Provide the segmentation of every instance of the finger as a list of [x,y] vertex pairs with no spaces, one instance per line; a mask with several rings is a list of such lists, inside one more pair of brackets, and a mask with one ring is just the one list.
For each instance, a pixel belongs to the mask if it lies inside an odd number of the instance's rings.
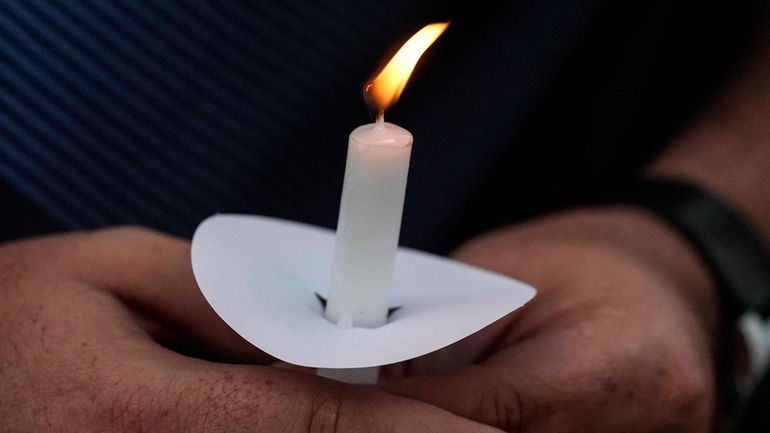
[[107,291],[94,290],[79,282],[44,278],[28,282],[31,295],[14,303],[20,319],[10,345],[17,356],[0,375],[3,390],[10,389],[23,408],[41,400],[47,404],[41,411],[50,428],[61,428],[66,421],[92,431],[125,431],[204,432],[359,432],[381,431],[404,432],[490,432],[495,431],[424,403],[413,401],[370,388],[352,387],[297,372],[269,367],[219,364],[185,356],[160,348],[132,323],[125,306]]
[[428,404],[389,394],[372,388],[346,385],[312,376],[290,371],[268,367],[226,366],[191,360],[182,371],[176,366],[173,406],[179,411],[187,432],[252,432],[256,431],[353,433],[358,432],[424,432],[491,433],[500,431],[457,416]]
[[[352,387],[292,370],[260,366],[229,365],[210,362],[159,349],[123,325],[127,321],[120,315],[126,311],[106,292],[80,292],[66,297],[64,314],[51,314],[58,322],[49,324],[66,335],[67,355],[84,351],[80,341],[87,341],[99,356],[92,358],[87,373],[84,369],[78,376],[111,412],[120,418],[113,423],[131,431],[205,432],[336,432],[470,432],[491,433],[496,431],[430,405],[365,387]],[[99,390],[119,390],[116,395],[103,396]]]
[[237,335],[211,308],[202,295],[195,281],[191,267],[189,241],[140,228],[117,228],[97,231],[82,235],[59,236],[55,242],[48,242],[48,254],[56,257],[56,272],[65,273],[96,288],[111,292],[133,310],[135,315],[152,335],[163,344],[184,352],[211,359],[235,362],[268,362],[273,359],[257,349]]
[[[551,331],[541,331],[535,336],[524,337],[496,349],[495,353],[473,365],[442,374],[418,375],[394,380],[384,385],[384,389],[395,394],[419,400],[445,409],[460,416],[508,431],[541,431],[545,432],[578,431],[569,429],[580,425],[581,420],[573,419],[565,430],[557,426],[544,425],[569,413],[580,414],[582,405],[590,404],[588,396],[601,401],[608,392],[603,383],[604,377],[596,372],[604,369],[600,351],[593,356],[581,356],[565,357],[561,351],[571,346],[566,342],[584,340],[586,345],[592,344],[580,328]],[[611,386],[619,388],[609,393],[621,391],[623,387],[616,383]],[[611,379],[612,370],[607,369],[606,376]],[[591,389],[595,390],[586,394],[580,392]]]
[[499,428],[505,431],[522,431],[528,419],[525,412],[524,398],[532,399],[527,393],[529,389],[517,372],[521,366],[508,366],[508,369],[492,368],[487,365],[475,365],[445,374],[428,376],[415,376],[392,381],[383,387],[389,392],[422,401],[445,409],[457,415]]
[[[666,397],[665,381],[670,374],[665,368],[651,369],[646,365],[666,365],[652,359],[660,354],[639,352],[644,344],[602,346],[602,334],[591,331],[590,327],[577,326],[573,329],[549,330],[519,341],[478,364],[443,375],[410,377],[394,381],[384,386],[387,391],[443,408],[455,414],[508,431],[542,432],[609,431],[623,431],[625,425],[632,421],[642,431],[648,419],[645,414],[649,411],[660,417],[669,416],[674,423],[676,411],[686,412],[675,398]],[[669,366],[672,371],[679,371],[677,367]],[[635,341],[620,337],[619,341]]]

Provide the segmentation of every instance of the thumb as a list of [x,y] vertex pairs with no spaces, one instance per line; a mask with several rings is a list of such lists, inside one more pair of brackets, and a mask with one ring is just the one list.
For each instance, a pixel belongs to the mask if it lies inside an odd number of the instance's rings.
[[[347,385],[295,372],[268,367],[223,365],[188,359],[189,362],[175,362],[175,377],[179,379],[174,387],[175,398],[166,397],[161,401],[171,401],[183,420],[184,432],[224,432],[233,433],[258,431],[296,433],[319,432],[342,433],[370,432],[469,433],[501,433],[498,430],[464,418],[425,403],[394,395],[369,387]],[[179,368],[181,364],[196,364],[189,368]]]
[[478,366],[471,366],[444,376],[422,376],[406,378],[387,385],[385,389],[389,392],[428,403],[445,409],[458,415],[500,428],[505,431],[520,431],[525,427],[524,409],[520,390],[510,376],[497,375],[490,371]]
[[214,360],[247,363],[269,363],[272,358],[255,348],[234,332],[211,308],[199,290],[192,273],[189,241],[142,228],[123,227],[96,231],[84,234],[61,235],[45,239],[28,241],[29,244],[46,241],[47,262],[52,264],[47,271],[69,276],[90,286],[112,293],[140,319],[146,331],[165,346],[190,354]]
[[[553,342],[542,339],[526,339],[475,364],[440,374],[420,375],[395,379],[384,385],[384,389],[394,394],[422,401],[447,410],[457,415],[508,431],[527,431],[540,421],[544,410],[550,406],[544,402],[560,399],[553,397],[571,393],[570,377],[576,377],[573,372],[577,367],[556,354],[550,346]],[[543,431],[557,431],[552,428]]]

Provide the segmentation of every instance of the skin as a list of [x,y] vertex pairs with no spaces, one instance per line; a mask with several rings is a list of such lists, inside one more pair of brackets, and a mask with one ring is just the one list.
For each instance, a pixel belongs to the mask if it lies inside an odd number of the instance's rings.
[[[494,432],[705,432],[711,429],[715,412],[714,375],[718,309],[715,286],[707,269],[689,245],[659,219],[637,208],[610,207],[574,210],[489,233],[469,242],[455,253],[459,259],[525,280],[539,288],[539,295],[524,308],[455,345],[416,360],[387,367],[380,388],[344,385],[319,378],[305,371],[283,368],[245,343],[214,316],[195,286],[189,264],[188,242],[140,229],[118,229],[47,237],[6,244],[0,250],[0,432]],[[652,177],[679,177],[698,183],[735,206],[765,241],[770,241],[770,126],[766,115],[770,110],[770,43],[766,42],[710,109],[697,118],[643,174]]]
[[458,251],[456,256],[471,263],[520,278],[538,288],[539,293],[529,305],[470,338],[441,351],[392,369],[393,377],[386,386],[391,392],[431,403],[461,415],[510,432],[708,432],[714,408],[714,374],[712,337],[716,328],[714,291],[701,265],[685,243],[654,217],[631,209],[609,208],[598,210],[580,210],[545,218],[515,229],[507,229],[477,238]]
[[[9,244],[0,249],[0,288],[4,296],[0,308],[0,432],[353,432],[490,432],[497,431],[436,407],[371,388],[346,386],[303,373],[265,366],[270,360],[241,341],[211,311],[196,288],[189,265],[189,242],[140,229],[126,228],[48,237]],[[168,346],[196,348],[199,356],[215,353],[222,358],[264,365],[238,365],[213,362],[171,351]]]

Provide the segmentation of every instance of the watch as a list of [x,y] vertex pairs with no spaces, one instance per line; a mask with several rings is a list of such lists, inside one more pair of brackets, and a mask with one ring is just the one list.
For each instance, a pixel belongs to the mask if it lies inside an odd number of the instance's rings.
[[722,416],[720,424],[724,431],[742,432],[755,431],[758,423],[770,423],[770,401],[757,401],[770,397],[770,375],[765,367],[765,377],[758,379],[747,395],[742,395],[735,380],[733,363],[738,321],[748,313],[767,320],[770,315],[770,255],[747,223],[728,205],[712,194],[693,184],[673,179],[640,181],[618,200],[622,203],[647,209],[660,217],[684,236],[699,254],[710,270],[719,288],[720,310],[722,325],[720,335],[721,354],[718,360],[718,387]]

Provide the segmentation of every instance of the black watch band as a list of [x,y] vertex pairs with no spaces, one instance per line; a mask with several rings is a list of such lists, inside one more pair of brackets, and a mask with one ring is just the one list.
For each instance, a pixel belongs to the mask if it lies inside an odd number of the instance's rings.
[[676,180],[658,180],[636,183],[620,202],[648,209],[665,220],[687,239],[698,252],[710,269],[720,290],[720,307],[722,318],[721,344],[722,350],[718,365],[719,383],[722,410],[727,422],[722,424],[734,432],[737,425],[740,432],[747,431],[745,421],[757,417],[768,420],[768,412],[753,413],[752,407],[757,407],[757,400],[770,384],[770,375],[766,376],[755,391],[754,401],[741,402],[732,377],[733,369],[732,361],[737,319],[744,313],[752,311],[767,319],[770,314],[770,255],[750,228],[732,208],[713,195],[694,185]]
[[729,206],[713,195],[691,184],[674,180],[658,180],[637,183],[622,202],[645,208],[660,216],[685,236],[698,252],[712,272],[720,289],[724,319],[731,322],[746,311],[755,311],[767,319],[770,314],[770,255],[746,223]]

